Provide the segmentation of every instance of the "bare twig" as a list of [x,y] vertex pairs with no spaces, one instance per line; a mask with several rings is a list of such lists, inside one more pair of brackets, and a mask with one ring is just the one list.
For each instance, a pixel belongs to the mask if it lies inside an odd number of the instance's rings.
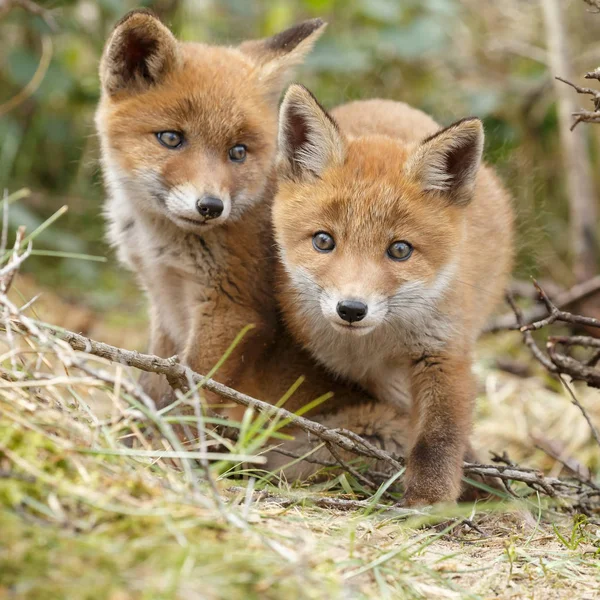
[[[112,361],[134,367],[149,372],[170,375],[171,379],[177,381],[189,376],[196,386],[204,380],[203,387],[225,398],[271,416],[276,416],[324,441],[360,456],[381,460],[397,472],[403,467],[401,460],[374,446],[353,432],[344,430],[332,430],[314,421],[293,414],[286,410],[248,396],[210,379],[206,380],[199,374],[193,372],[186,367],[173,360],[126,350],[105,344],[65,330],[57,330],[43,324],[37,323],[21,315],[12,321],[13,326],[37,337],[41,334],[47,340],[50,333],[69,344],[74,350],[81,351]],[[552,490],[568,487],[567,483],[554,478],[546,478],[537,470],[518,467],[508,468],[496,466],[465,463],[464,468],[465,474],[475,474],[509,480],[519,481],[534,487],[540,487],[550,495],[555,494]],[[0,294],[0,305],[8,300]],[[26,319],[28,324],[22,322]],[[0,388],[4,385],[0,382]]]
[[566,382],[562,376],[559,377],[562,383],[568,392],[571,398],[572,403],[578,408],[583,415],[589,426],[595,440],[600,448],[600,435],[597,429],[593,423],[587,411],[579,401],[573,391],[570,385]]
[[590,348],[600,348],[600,339],[588,336],[550,336],[547,341],[554,345],[559,344],[566,346],[578,346]]
[[[392,457],[386,452],[372,445],[354,432],[343,430],[332,430],[314,421],[294,415],[285,409],[276,407],[236,391],[210,379],[205,381],[204,388],[239,404],[252,407],[258,411],[287,420],[292,424],[324,441],[360,456],[382,460],[396,471],[402,468],[401,459]],[[125,350],[86,338],[74,333],[63,330],[55,333],[74,348],[110,360],[152,372],[165,374],[169,373],[174,380],[179,380],[183,373],[189,374],[195,384],[200,383],[204,378],[172,360]],[[545,477],[538,470],[519,467],[507,467],[465,463],[464,468],[465,474],[475,474],[507,480],[519,481],[531,486],[541,488],[549,495],[556,495],[554,490],[568,488],[569,484],[558,479]]]
[[557,321],[574,324],[595,327],[600,327],[600,320],[595,318],[582,316],[559,310],[535,280],[533,280],[533,284],[538,292],[540,299],[544,303],[548,316],[536,322],[527,324],[520,327],[520,331],[529,331],[538,330]]
[[[549,316],[534,323],[523,325],[523,314],[509,293],[506,298],[514,312],[516,320],[520,327],[524,342],[530,349],[534,357],[551,373],[558,376],[564,387],[570,395],[572,403],[580,410],[587,422],[599,447],[600,445],[600,435],[586,410],[579,401],[571,388],[561,375],[570,375],[573,379],[585,381],[590,386],[600,388],[600,370],[588,363],[584,363],[557,351],[556,346],[561,344],[566,347],[579,346],[595,348],[600,348],[600,340],[587,336],[550,336],[546,342],[547,355],[537,346],[531,332],[540,329],[558,321],[574,324],[583,324],[595,327],[600,327],[600,321],[596,319],[573,314],[559,310],[552,302],[534,279],[534,285]],[[592,358],[596,359],[597,352]]]
[[511,295],[507,294],[506,298],[512,309],[513,309],[516,321],[522,333],[524,342],[531,351],[534,357],[549,371],[553,373],[557,371],[556,367],[548,358],[536,344],[530,331],[524,328],[523,321],[523,315],[521,310],[516,303]]
[[584,325],[594,327],[600,327],[600,320],[559,310],[535,280],[534,285],[546,311],[547,317],[528,324],[523,324],[523,314],[510,295],[507,295],[507,300],[513,310],[517,324],[523,336],[524,343],[528,346],[535,358],[552,374],[566,374],[577,380],[585,381],[590,386],[600,388],[600,369],[594,367],[600,356],[597,352],[589,360],[582,362],[557,351],[557,345],[568,347],[577,346],[591,348],[600,348],[600,343],[598,339],[587,336],[550,336],[547,341],[547,356],[536,344],[531,332],[541,329],[556,322],[562,322],[577,325]]
[[[244,394],[211,379],[207,379],[173,359],[165,359],[152,355],[148,355],[111,346],[65,330],[58,330],[38,323],[47,331],[67,342],[73,349],[104,358],[117,363],[132,366],[143,371],[165,375],[170,381],[186,383],[189,379],[201,387],[222,397],[271,416],[276,416],[325,441],[333,443],[347,451],[389,462],[398,470],[402,468],[402,463],[354,433],[346,430],[332,430],[320,424]],[[6,300],[0,296],[0,304]],[[14,324],[19,327],[19,321]]]
[[594,106],[594,111],[590,111],[582,109],[577,111],[572,112],[572,114],[575,118],[570,128],[572,132],[578,124],[582,122],[598,122],[600,119],[600,92],[591,88],[579,86],[563,78],[557,76],[555,79],[568,85],[575,89],[579,94],[590,95],[590,99]]
[[575,458],[570,456],[564,457],[562,449],[557,449],[554,441],[538,435],[531,435],[536,447],[542,451],[554,460],[558,462],[578,479],[582,479],[588,484],[600,491],[600,487],[595,484],[591,479],[590,470]]
[[[588,280],[578,284],[552,298],[553,304],[561,309],[565,309],[586,299],[592,296],[600,291],[600,274]],[[516,323],[514,310],[491,321],[484,330],[487,332],[495,332],[503,330],[518,330],[522,326]],[[542,303],[522,312],[523,323],[528,324],[544,317],[548,314],[546,306]]]
[[[300,504],[309,504],[321,508],[325,508],[345,511],[354,510],[362,510],[367,509],[371,511],[380,511],[389,515],[406,518],[416,516],[428,516],[427,512],[416,509],[411,509],[374,503],[368,500],[354,500],[339,498],[308,495],[296,498],[291,498],[280,495],[270,491],[261,490],[254,492],[256,502],[268,500],[275,503],[282,508]],[[241,494],[245,494],[247,489],[237,486],[229,486],[227,490],[234,493]]]

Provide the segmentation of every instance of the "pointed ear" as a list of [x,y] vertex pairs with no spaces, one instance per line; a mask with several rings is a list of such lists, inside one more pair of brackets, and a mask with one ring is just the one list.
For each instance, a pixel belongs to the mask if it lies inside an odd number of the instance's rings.
[[344,163],[346,143],[336,123],[304,86],[293,84],[287,91],[280,109],[278,147],[278,171],[281,177],[296,179],[319,177],[327,167]]
[[174,67],[178,59],[177,42],[174,36],[151,11],[141,9],[130,12],[118,22],[106,44],[100,66],[100,76],[103,88],[110,96],[124,90],[139,92],[160,81],[170,69]]
[[424,140],[409,159],[405,168],[407,174],[421,185],[424,192],[445,194],[453,202],[460,205],[466,205],[472,199],[476,177],[481,161],[484,142],[483,122],[476,118],[469,118],[457,122]]
[[260,70],[260,78],[264,83],[268,95],[277,102],[284,87],[293,75],[293,68],[302,62],[326,28],[326,23],[317,18],[303,22],[271,37],[260,40],[246,41],[239,46],[240,50],[252,58]]

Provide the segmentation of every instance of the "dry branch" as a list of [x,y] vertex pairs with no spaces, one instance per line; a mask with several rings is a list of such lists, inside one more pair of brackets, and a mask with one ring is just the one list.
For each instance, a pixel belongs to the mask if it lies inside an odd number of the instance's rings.
[[600,320],[591,317],[587,317],[560,310],[550,299],[534,279],[533,284],[537,291],[540,299],[543,303],[546,309],[548,316],[538,321],[521,326],[521,331],[529,331],[538,330],[557,321],[568,323],[575,325],[582,325],[600,328]]
[[[362,510],[379,511],[392,516],[405,518],[419,516],[428,516],[427,512],[416,509],[412,509],[392,506],[374,503],[371,501],[307,495],[299,498],[290,498],[266,490],[254,491],[255,502],[259,502],[268,500],[276,504],[282,508],[305,503],[321,508],[331,509],[344,511],[355,510]],[[226,489],[230,492],[241,494],[246,494],[246,488],[235,486],[230,486]]]
[[534,322],[525,323],[523,313],[509,293],[506,298],[512,309],[517,327],[508,327],[508,329],[518,328],[523,336],[523,340],[534,356],[549,372],[556,375],[565,374],[576,380],[584,381],[592,387],[600,388],[600,370],[594,366],[599,358],[597,352],[589,359],[585,361],[580,361],[557,351],[557,346],[561,345],[567,348],[577,347],[592,348],[600,348],[600,340],[587,336],[549,336],[546,346],[548,354],[544,353],[536,343],[532,335],[532,331],[536,331],[558,322],[600,328],[600,320],[592,317],[583,316],[560,310],[550,299],[538,283],[534,280],[533,284],[543,305],[546,316]]
[[562,376],[567,374],[574,380],[584,381],[591,387],[600,388],[600,369],[595,367],[599,356],[597,351],[589,360],[581,361],[557,351],[557,346],[562,345],[568,349],[573,347],[600,348],[600,340],[587,336],[550,336],[546,342],[547,355],[542,351],[533,339],[532,332],[543,328],[557,322],[561,322],[576,325],[583,325],[600,328],[600,320],[594,318],[582,316],[559,310],[552,302],[538,283],[534,279],[533,283],[546,310],[548,316],[536,322],[524,324],[522,312],[510,294],[507,294],[507,301],[511,306],[524,341],[536,359],[552,374],[557,376],[569,394],[572,402],[580,411],[586,420],[599,447],[600,447],[600,434],[594,424],[585,408],[579,401],[569,385]]
[[[170,382],[179,383],[179,388],[187,386],[187,381],[191,381],[195,384],[224,398],[273,417],[277,416],[324,441],[332,443],[345,450],[364,456],[386,461],[397,469],[401,469],[403,465],[395,458],[351,432],[339,429],[333,430],[311,420],[296,415],[282,408],[277,407],[237,391],[211,379],[206,378],[171,358],[164,359],[154,355],[149,355],[116,347],[90,339],[70,331],[55,329],[46,325],[44,330],[68,343],[73,349],[97,356],[119,364],[131,366],[143,371],[165,375]],[[19,321],[14,321],[12,325],[16,328],[21,326]],[[5,301],[0,295],[0,305]]]
[[[561,309],[565,309],[591,297],[600,292],[600,274],[588,280],[575,285],[568,290],[560,292],[551,298],[554,305]],[[516,321],[514,310],[492,320],[485,329],[485,332],[493,333],[503,330],[519,330],[522,326]],[[546,305],[541,303],[522,312],[522,318],[523,324],[529,324],[545,317],[548,313]],[[539,292],[536,291],[537,295],[539,299]]]
[[[44,330],[49,334],[55,335],[69,344],[73,349],[148,372],[163,374],[173,381],[191,380],[197,385],[201,384],[203,388],[244,406],[253,408],[259,412],[288,421],[291,424],[325,442],[351,452],[355,455],[382,460],[397,472],[403,466],[401,457],[395,457],[371,444],[352,431],[330,429],[312,420],[294,415],[288,411],[251,397],[192,371],[172,358],[166,359],[123,349],[90,339],[72,332],[44,326]],[[540,489],[552,498],[573,485],[556,478],[546,477],[540,471],[516,466],[489,465],[464,463],[464,471],[466,475],[470,474],[522,482],[535,489]],[[22,329],[18,321],[13,320],[13,327]],[[5,300],[0,294],[0,305]]]

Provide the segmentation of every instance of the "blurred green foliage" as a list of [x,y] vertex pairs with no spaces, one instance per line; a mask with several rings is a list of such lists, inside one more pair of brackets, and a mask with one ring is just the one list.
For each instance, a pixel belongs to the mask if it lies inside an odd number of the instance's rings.
[[[515,197],[519,221],[518,274],[545,274],[565,284],[571,283],[566,202],[550,73],[545,64],[543,29],[538,2],[475,0],[157,0],[146,2],[182,39],[234,44],[246,38],[268,36],[302,19],[321,16],[329,22],[328,30],[298,76],[328,106],[354,99],[378,96],[402,100],[426,110],[444,124],[473,113],[484,119],[487,133],[486,158],[496,166]],[[39,3],[57,24],[54,32],[42,18],[15,6],[0,16],[0,105],[20,92],[39,67],[43,37],[52,41],[50,68],[35,93],[6,114],[0,114],[0,189],[31,188],[31,197],[11,208],[11,224],[26,224],[29,231],[66,203],[69,212],[41,236],[37,248],[110,256],[107,263],[43,257],[32,258],[27,265],[43,283],[55,285],[66,294],[77,295],[95,307],[107,309],[123,301],[132,287],[103,241],[102,190],[93,115],[99,92],[97,67],[102,48],[114,22],[128,10],[140,5],[127,0],[53,0]],[[586,12],[584,3],[568,2],[569,28],[576,72],[584,72],[600,65],[600,17]],[[599,129],[589,128],[590,150],[596,158]]]

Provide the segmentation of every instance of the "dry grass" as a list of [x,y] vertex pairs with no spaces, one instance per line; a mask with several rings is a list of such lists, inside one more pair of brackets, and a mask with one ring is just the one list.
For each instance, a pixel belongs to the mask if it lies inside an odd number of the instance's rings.
[[[377,495],[368,497],[350,476],[332,475],[325,483],[292,486],[280,481],[267,482],[255,461],[262,433],[239,423],[240,438],[229,446],[229,457],[210,456],[209,480],[202,456],[212,451],[211,441],[181,448],[170,437],[177,418],[168,411],[152,418],[127,390],[138,375],[125,367],[110,365],[98,358],[63,347],[54,340],[45,344],[12,331],[0,337],[0,598],[53,599],[284,598],[596,598],[600,592],[600,527],[584,517],[563,512],[558,504],[535,494],[519,503],[457,507],[451,520],[448,513],[411,518],[374,507],[382,502]],[[477,369],[482,383],[475,438],[480,449],[508,450],[513,458],[558,474],[563,465],[535,446],[541,442],[551,443],[566,458],[598,470],[598,450],[583,419],[564,392],[539,371],[524,380],[492,368],[493,355],[512,354],[523,361],[518,333],[487,339],[482,345]],[[139,450],[125,451],[119,439],[137,422],[154,431],[153,456]],[[314,503],[321,498],[367,499],[364,507],[352,510],[319,509]],[[596,422],[600,422],[598,392],[581,388],[576,391]],[[460,522],[463,516],[472,519],[479,532]],[[110,342],[110,329],[104,329],[104,339]]]

